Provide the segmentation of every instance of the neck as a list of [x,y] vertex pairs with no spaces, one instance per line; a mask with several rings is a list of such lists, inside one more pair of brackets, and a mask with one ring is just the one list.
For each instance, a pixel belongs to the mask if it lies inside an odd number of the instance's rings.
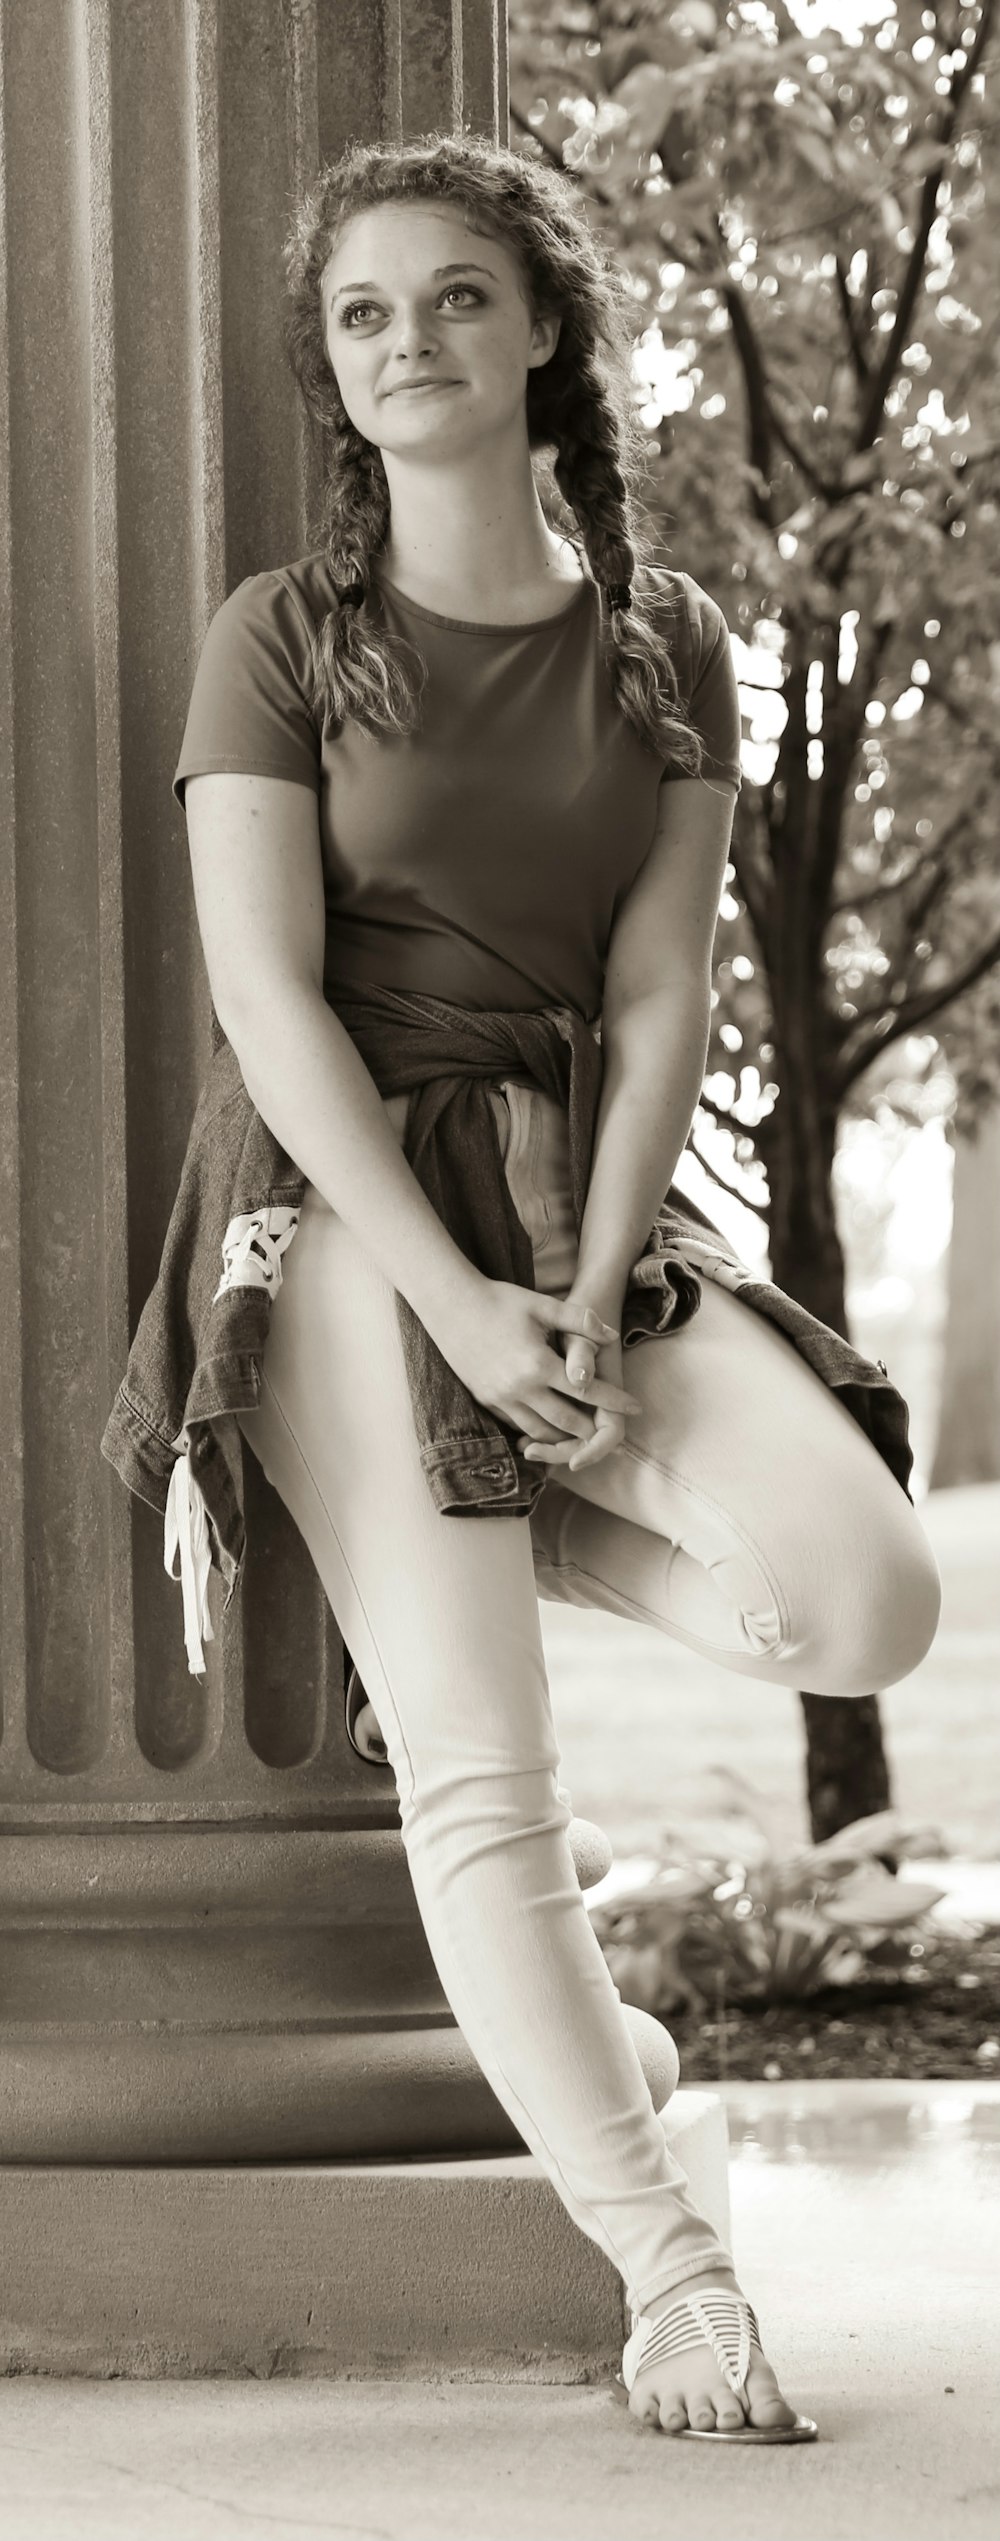
[[393,453],[383,454],[390,494],[391,520],[382,559],[387,577],[434,605],[435,598],[473,617],[505,592],[513,598],[543,590],[546,584],[566,580],[573,554],[566,541],[548,527],[536,488],[526,442],[515,448],[482,447],[442,466]]

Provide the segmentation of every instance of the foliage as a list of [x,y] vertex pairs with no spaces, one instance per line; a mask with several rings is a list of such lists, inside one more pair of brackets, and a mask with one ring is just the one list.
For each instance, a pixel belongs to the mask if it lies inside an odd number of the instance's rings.
[[742,1805],[743,1837],[739,1854],[719,1848],[716,1829],[706,1841],[674,1831],[662,1866],[642,1889],[590,1909],[613,1978],[625,2000],[661,2014],[688,2005],[802,2000],[829,1986],[852,1986],[886,1971],[908,1971],[934,1936],[925,1919],[945,1892],[929,1882],[895,1878],[880,1856],[900,1859],[925,1847],[929,1830],[905,1826],[893,1810],[867,1816],[828,1839],[781,1856],[770,1838],[766,1805],[735,1773],[722,1777]]
[[[924,1066],[927,1085],[959,1091],[964,1126],[1000,1092],[1000,849],[992,807],[1000,756],[1000,437],[1000,295],[997,124],[990,97],[1000,0],[888,0],[880,24],[854,27],[839,0],[807,10],[793,0],[510,0],[512,138],[571,174],[634,293],[636,396],[649,439],[648,507],[683,564],[726,608],[744,705],[743,773],[715,950],[713,1043],[689,1143],[710,1177],[764,1221],[772,1279],[833,1329],[847,1333],[844,1256],[833,1167],[844,1113],[888,1106]],[[875,1696],[853,1707],[804,1695],[813,1833],[883,1807],[888,1781]]]
[[[738,1196],[768,1221],[779,1284],[792,1285],[811,1244],[835,1254],[832,1204],[821,1188],[841,1112],[889,1102],[939,1033],[968,1114],[1000,1092],[1000,874],[993,802],[1000,757],[1000,437],[1000,273],[995,260],[997,157],[987,78],[998,0],[931,10],[900,0],[875,31],[843,32],[845,12],[807,36],[784,0],[511,1],[513,139],[572,172],[633,285],[639,409],[649,432],[648,504],[668,537],[682,525],[682,563],[722,599],[735,639],[745,707],[745,772],[716,950],[714,1035],[699,1119],[721,1125],[744,1172]],[[811,1231],[787,1194],[817,1176]]]

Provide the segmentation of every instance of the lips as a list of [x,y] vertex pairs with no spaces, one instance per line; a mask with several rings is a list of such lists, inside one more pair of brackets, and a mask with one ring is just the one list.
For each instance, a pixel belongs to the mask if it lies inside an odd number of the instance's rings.
[[450,379],[433,379],[429,378],[401,383],[389,394],[414,393],[426,388],[437,389],[460,383]]

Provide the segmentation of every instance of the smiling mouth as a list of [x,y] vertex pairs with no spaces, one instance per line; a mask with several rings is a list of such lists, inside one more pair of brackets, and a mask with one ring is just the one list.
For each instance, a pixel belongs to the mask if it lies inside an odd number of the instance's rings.
[[429,390],[436,391],[449,386],[460,384],[456,381],[446,380],[439,381],[425,381],[401,383],[391,394],[410,393],[418,393]]

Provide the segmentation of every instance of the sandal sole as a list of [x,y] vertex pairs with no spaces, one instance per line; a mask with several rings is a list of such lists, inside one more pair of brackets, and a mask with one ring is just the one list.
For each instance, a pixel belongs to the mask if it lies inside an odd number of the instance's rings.
[[784,2444],[816,2440],[818,2436],[817,2422],[799,2415],[790,2427],[760,2428],[747,2425],[738,2430],[687,2428],[678,2431],[681,2437],[721,2442],[727,2444]]

